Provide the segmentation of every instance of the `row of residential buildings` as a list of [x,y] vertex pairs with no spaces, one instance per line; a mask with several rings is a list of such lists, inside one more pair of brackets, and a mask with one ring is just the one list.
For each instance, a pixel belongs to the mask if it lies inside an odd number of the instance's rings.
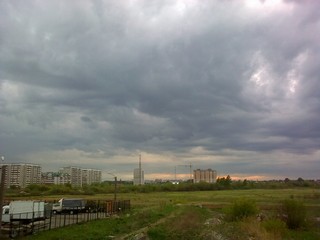
[[[102,180],[102,171],[95,169],[85,169],[71,166],[60,168],[58,172],[42,172],[40,165],[33,164],[19,163],[13,164],[0,164],[1,167],[4,167],[5,171],[5,186],[8,188],[12,186],[24,188],[31,184],[54,184],[58,185],[63,184],[71,184],[72,186],[81,187],[85,185],[89,185],[95,183],[100,183]],[[207,169],[203,170],[201,169],[197,169],[193,171],[193,183],[205,182],[210,183],[215,183],[217,178],[217,170]],[[139,164],[139,168],[134,169],[133,184],[136,185],[141,185],[145,184],[144,176],[144,172],[141,167],[141,164]]]
[[102,174],[101,170],[93,169],[85,169],[71,166],[67,167],[60,168],[58,172],[41,172],[41,165],[22,163],[16,163],[12,164],[4,164],[0,165],[2,167],[5,169],[5,185],[7,189],[12,186],[24,188],[31,184],[70,184],[73,186],[79,186],[88,185],[101,182]]

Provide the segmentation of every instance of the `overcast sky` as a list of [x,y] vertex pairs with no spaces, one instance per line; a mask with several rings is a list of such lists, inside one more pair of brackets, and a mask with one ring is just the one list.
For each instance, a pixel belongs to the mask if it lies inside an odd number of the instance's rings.
[[[137,167],[140,153],[146,179],[173,178],[175,166],[191,164],[194,169],[211,168],[217,170],[219,176],[230,174],[232,178],[263,179],[280,179],[289,178],[320,179],[320,1],[314,0],[215,0],[97,0],[93,1],[39,0],[0,0],[0,154],[5,156],[5,163],[20,162],[40,164],[43,171],[58,171],[59,167],[70,166],[102,169],[104,179],[113,178],[106,172],[111,172],[119,178],[129,180],[133,178],[133,169]],[[179,178],[188,178],[189,167],[177,166],[176,171]]]

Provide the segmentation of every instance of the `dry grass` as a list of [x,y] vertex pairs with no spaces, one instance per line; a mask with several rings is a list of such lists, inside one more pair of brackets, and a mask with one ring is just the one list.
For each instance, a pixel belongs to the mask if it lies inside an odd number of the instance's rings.
[[254,218],[249,218],[240,223],[240,227],[242,231],[248,234],[248,239],[263,240],[279,240],[283,239],[284,233],[283,229],[274,228],[270,229],[267,230],[262,224],[262,223],[258,221]]

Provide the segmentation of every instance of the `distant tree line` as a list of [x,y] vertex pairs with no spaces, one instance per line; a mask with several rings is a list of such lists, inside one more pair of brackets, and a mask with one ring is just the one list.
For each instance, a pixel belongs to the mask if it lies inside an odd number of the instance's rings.
[[199,191],[243,189],[277,189],[294,188],[305,187],[320,188],[320,182],[312,180],[303,180],[301,177],[296,180],[291,180],[287,178],[284,180],[254,181],[245,179],[243,180],[232,180],[229,175],[226,177],[218,178],[215,183],[209,183],[203,182],[197,183],[185,182],[181,182],[178,184],[173,184],[169,182],[154,183],[142,185],[134,185],[130,182],[121,181],[117,183],[116,188],[114,182],[107,182],[97,183],[90,185],[86,185],[82,187],[75,187],[70,184],[58,185],[37,185],[33,184],[23,189],[12,187],[6,191],[6,196],[19,196],[64,195],[83,195],[106,194],[115,192],[120,193],[140,192],[144,193],[151,192],[163,192],[186,191]]

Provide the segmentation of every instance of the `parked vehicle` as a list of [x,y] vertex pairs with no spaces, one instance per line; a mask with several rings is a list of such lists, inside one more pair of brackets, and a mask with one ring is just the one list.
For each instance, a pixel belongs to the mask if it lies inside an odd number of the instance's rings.
[[78,212],[84,211],[85,209],[85,200],[83,199],[71,199],[63,198],[58,201],[58,202],[53,204],[52,210],[54,214],[65,212],[67,212],[71,214]]
[[26,233],[28,232],[32,233],[35,225],[43,224],[45,219],[50,217],[51,212],[52,208],[52,205],[41,201],[35,201],[29,200],[31,201],[12,201],[9,205],[3,206],[2,211],[2,220],[1,224],[3,225],[3,231],[9,231],[9,237],[14,238],[19,234],[17,233],[22,231]]
[[42,201],[35,201],[29,200],[31,201],[12,201],[9,205],[3,206],[2,218],[2,222],[5,223],[9,223],[14,221],[18,221],[24,224],[29,224],[27,223],[38,221],[50,217],[51,207],[52,209],[51,204],[48,204]]

